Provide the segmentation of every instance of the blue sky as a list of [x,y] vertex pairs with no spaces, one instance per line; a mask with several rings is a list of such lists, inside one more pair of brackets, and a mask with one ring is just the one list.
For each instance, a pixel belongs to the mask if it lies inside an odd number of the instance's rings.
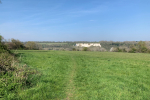
[[1,0],[3,4],[0,4],[0,33],[5,39],[9,39],[13,38],[18,39],[22,41],[99,41],[103,40],[110,41],[138,41],[142,40],[145,41],[149,41],[150,39],[150,0]]

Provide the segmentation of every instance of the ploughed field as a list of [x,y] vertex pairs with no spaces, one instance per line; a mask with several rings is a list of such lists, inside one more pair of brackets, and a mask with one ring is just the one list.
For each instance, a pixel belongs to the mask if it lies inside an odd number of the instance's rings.
[[33,69],[37,69],[40,74],[40,77],[33,77],[34,85],[30,88],[20,92],[18,96],[23,99],[28,100],[26,99],[43,100],[100,100],[139,100],[141,99],[146,100],[150,100],[150,54],[132,53],[128,53],[94,52],[70,51],[19,51],[21,61],[26,64]]

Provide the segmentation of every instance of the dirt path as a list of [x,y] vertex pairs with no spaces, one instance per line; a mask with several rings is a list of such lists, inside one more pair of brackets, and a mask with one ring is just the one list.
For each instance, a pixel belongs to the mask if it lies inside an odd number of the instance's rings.
[[73,80],[75,76],[76,72],[76,62],[74,58],[73,57],[71,58],[73,63],[72,65],[72,69],[70,73],[69,80],[67,88],[67,92],[66,93],[67,97],[66,100],[73,100],[73,99],[75,92],[74,80]]

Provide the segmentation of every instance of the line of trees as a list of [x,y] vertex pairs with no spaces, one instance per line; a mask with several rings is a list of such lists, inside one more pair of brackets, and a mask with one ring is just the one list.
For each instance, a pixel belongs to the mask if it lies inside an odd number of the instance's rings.
[[112,48],[112,50],[110,51],[115,52],[123,52],[136,53],[150,53],[150,49],[149,42],[141,41],[140,40],[137,44],[133,44],[128,47],[121,47],[121,46],[116,48]]
[[130,47],[130,51],[128,52],[134,53],[138,52],[139,53],[150,53],[150,51],[149,44],[145,44],[147,43],[143,41],[140,41],[140,43],[139,41],[137,45],[131,45]]
[[5,41],[5,44],[9,50],[17,50],[15,49],[20,50],[41,50],[42,48],[43,47],[39,44],[31,41],[29,41],[25,43],[22,42],[16,39],[12,39],[9,41]]
[[[16,39],[12,39],[8,41],[4,41],[4,39],[1,35],[0,38],[0,45],[3,45],[0,48],[0,52],[4,51],[7,47],[10,50],[17,50],[15,49],[20,50],[43,50],[44,48],[48,48],[48,50],[63,49],[65,49],[77,51],[79,50],[77,49],[82,49],[78,51],[105,51],[117,52],[121,52],[138,53],[150,53],[150,41],[126,41],[122,42],[106,41],[100,41],[100,44],[103,46],[100,48],[92,47],[87,49],[83,48],[77,48],[73,45],[77,44],[74,42],[69,42],[71,41],[67,42],[68,41],[60,42],[61,43],[55,42],[53,43],[49,42],[45,43],[45,41],[41,42],[36,42],[30,41],[26,42],[22,42]],[[89,41],[84,41],[87,42]],[[6,44],[4,45],[1,44]]]

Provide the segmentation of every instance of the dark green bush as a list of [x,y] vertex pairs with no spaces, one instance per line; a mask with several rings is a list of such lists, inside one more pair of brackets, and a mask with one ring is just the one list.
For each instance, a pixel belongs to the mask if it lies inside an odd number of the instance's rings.
[[0,34],[0,53],[9,52],[10,54],[10,49],[9,51],[6,45],[4,45],[3,38]]
[[135,48],[131,48],[129,51],[129,53],[136,53],[137,49]]

